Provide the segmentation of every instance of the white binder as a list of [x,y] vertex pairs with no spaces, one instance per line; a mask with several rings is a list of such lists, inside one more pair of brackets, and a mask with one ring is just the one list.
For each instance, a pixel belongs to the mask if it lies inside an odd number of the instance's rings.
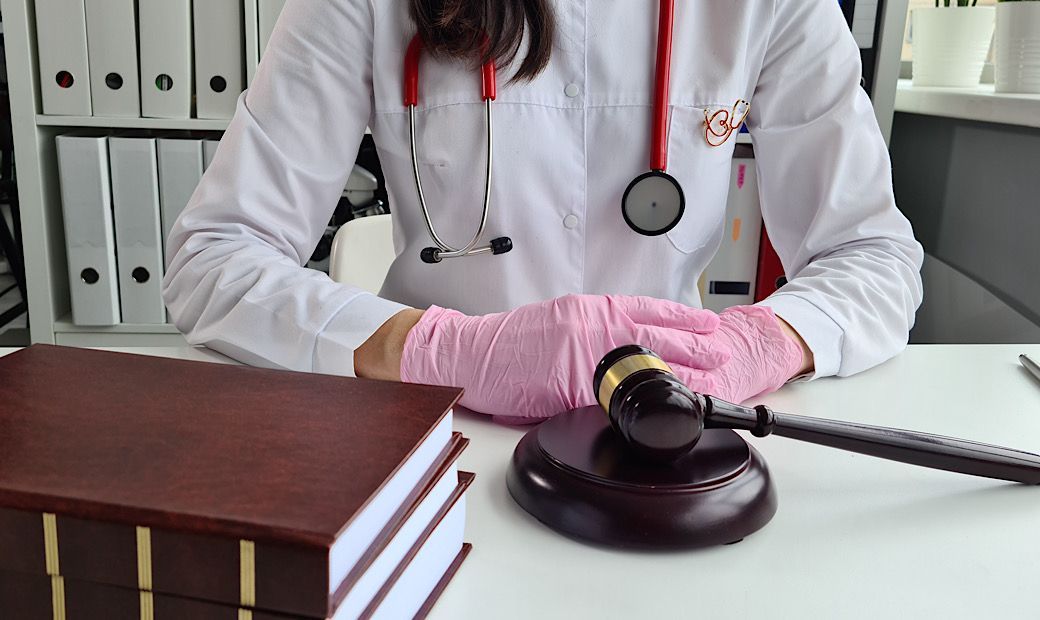
[[39,79],[44,115],[79,115],[88,116],[92,114],[85,11],[83,0],[35,0],[37,40],[39,67]]
[[758,192],[757,176],[754,158],[733,158],[732,168],[723,239],[717,253],[706,269],[703,278],[702,302],[704,308],[718,312],[735,305],[751,305],[754,300],[762,222]]
[[219,145],[219,140],[207,139],[203,141],[203,171],[207,170],[210,166],[216,153],[217,148]]
[[[165,247],[174,223],[186,206],[199,183],[203,172],[203,148],[201,140],[185,139],[158,139],[159,180],[163,247]],[[166,265],[171,257],[166,255]]]
[[251,85],[254,80],[259,61],[259,47],[258,0],[243,0],[244,10],[244,22],[245,54],[247,85]]
[[854,8],[853,19],[851,26],[854,37],[860,49],[869,49],[873,47],[874,37],[877,24],[878,14],[878,0],[856,0]]
[[243,0],[203,0],[194,4],[194,27],[197,110],[196,117],[204,119],[230,119],[234,114],[238,96],[244,89],[245,60],[244,55]]
[[65,135],[56,138],[73,319],[76,325],[102,326],[119,324],[120,319],[108,158],[107,138]]
[[[190,118],[192,110],[193,80],[192,47],[192,9],[191,0],[139,0],[141,95],[142,115],[146,117],[163,118]],[[199,4],[212,1],[202,0]]]
[[92,108],[94,116],[137,117],[141,116],[137,39],[136,0],[85,0]]
[[161,233],[156,139],[152,138],[109,137],[109,156],[111,175],[121,315],[124,323],[145,324],[166,323],[166,311],[161,295],[161,284],[163,273],[163,249]]
[[287,0],[257,0],[258,4],[258,21],[259,53],[261,58],[267,46],[276,23],[281,12]]

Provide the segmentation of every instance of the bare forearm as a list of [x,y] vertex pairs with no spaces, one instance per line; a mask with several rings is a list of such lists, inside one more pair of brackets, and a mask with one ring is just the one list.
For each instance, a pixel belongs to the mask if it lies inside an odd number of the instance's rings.
[[781,318],[777,317],[782,330],[786,335],[797,343],[801,347],[803,354],[802,360],[803,360],[802,368],[792,376],[799,376],[811,372],[815,369],[814,357],[812,352],[804,340],[793,327]]
[[364,343],[354,352],[354,367],[358,377],[391,381],[401,381],[400,369],[403,350],[409,331],[416,325],[423,314],[423,310],[407,309],[395,315],[385,323]]

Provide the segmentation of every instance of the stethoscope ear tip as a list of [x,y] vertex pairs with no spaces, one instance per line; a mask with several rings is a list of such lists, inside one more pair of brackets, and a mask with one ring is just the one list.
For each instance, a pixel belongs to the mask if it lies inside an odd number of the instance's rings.
[[468,256],[487,253],[489,252],[493,255],[498,255],[510,252],[513,248],[513,243],[510,237],[500,237],[492,240],[488,245],[466,250],[450,251],[435,247],[428,247],[423,249],[420,254],[421,260],[427,264],[436,264],[441,262],[445,258],[450,258]]
[[432,247],[426,247],[421,252],[421,260],[427,264],[436,264],[441,262],[440,252],[438,248]]
[[513,243],[510,237],[502,237],[493,239],[490,243],[493,255],[498,255],[510,252],[513,248]]

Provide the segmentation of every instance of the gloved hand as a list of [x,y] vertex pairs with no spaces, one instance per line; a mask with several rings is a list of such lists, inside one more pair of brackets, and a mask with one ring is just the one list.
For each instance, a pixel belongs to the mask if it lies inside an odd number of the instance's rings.
[[[801,369],[804,361],[802,347],[785,333],[772,309],[761,306],[734,306],[719,314],[720,323],[715,335],[732,353],[731,360],[710,372],[715,381],[714,392],[710,391],[704,393],[738,404],[756,396],[777,390]],[[700,391],[697,386],[687,385],[696,391]]]
[[713,312],[646,297],[572,295],[524,306],[512,311],[481,316],[470,316],[432,305],[408,334],[402,355],[401,378],[405,382],[464,387],[463,406],[481,412],[503,417],[502,421],[516,422],[515,418],[540,420],[570,409],[597,404],[591,381],[596,366],[604,355],[620,345],[638,344],[651,348],[667,362],[684,382],[702,392],[715,393],[716,383],[708,372],[728,362],[730,355],[724,340],[714,333],[720,321]]

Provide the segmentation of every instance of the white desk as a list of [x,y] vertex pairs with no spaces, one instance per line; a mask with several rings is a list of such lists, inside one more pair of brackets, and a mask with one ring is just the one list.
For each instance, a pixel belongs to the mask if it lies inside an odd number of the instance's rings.
[[[770,465],[780,500],[779,512],[767,527],[737,545],[684,553],[634,553],[595,548],[558,536],[522,511],[509,497],[504,479],[508,459],[523,430],[497,426],[476,415],[460,413],[455,427],[473,440],[460,463],[478,476],[467,497],[467,538],[475,548],[433,611],[433,620],[472,618],[775,618],[800,620],[814,618],[1040,618],[1040,489],[910,467],[773,437],[753,440]],[[763,400],[777,410],[935,432],[1040,452],[1040,384],[1019,367],[1016,356],[1023,351],[1040,360],[1040,345],[918,345],[883,366],[856,377],[793,385]],[[141,353],[217,360],[210,352],[179,349],[141,349]]]

